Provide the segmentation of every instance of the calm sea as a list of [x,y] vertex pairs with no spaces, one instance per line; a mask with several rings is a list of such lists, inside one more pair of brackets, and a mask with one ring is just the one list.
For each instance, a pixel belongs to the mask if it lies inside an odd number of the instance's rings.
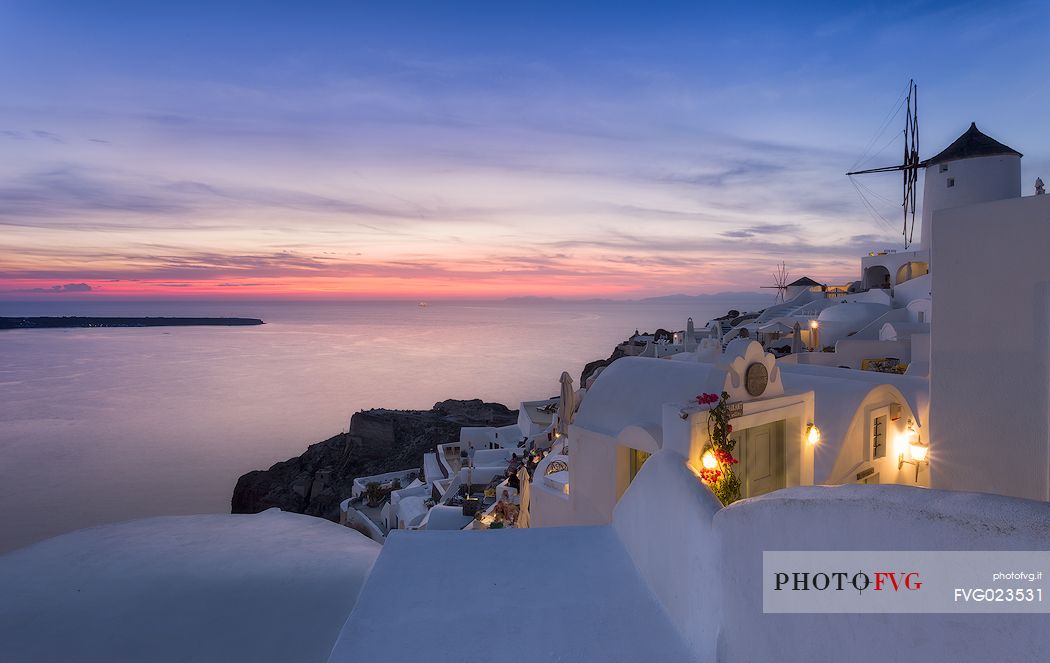
[[634,329],[682,329],[689,315],[700,325],[732,308],[757,308],[763,299],[714,301],[700,304],[598,303],[457,304],[436,302],[425,308],[409,303],[70,303],[0,304],[0,315],[200,315],[260,317],[268,323],[260,327],[0,331],[0,552],[74,529],[151,515],[226,512],[237,476],[297,455],[308,445],[344,430],[353,411],[373,407],[424,409],[445,398],[480,398],[516,407],[518,401],[557,394],[559,373],[567,369],[577,380],[584,363],[604,356]]

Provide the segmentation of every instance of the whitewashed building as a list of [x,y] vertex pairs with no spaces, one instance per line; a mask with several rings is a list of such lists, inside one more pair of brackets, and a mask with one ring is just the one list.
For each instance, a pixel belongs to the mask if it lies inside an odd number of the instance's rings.
[[[1050,196],[1020,197],[1020,153],[983,134],[973,125],[952,145],[922,164],[926,171],[920,248],[907,252],[875,252],[861,259],[861,290],[831,299],[810,279],[784,303],[772,307],[742,326],[758,329],[780,321],[785,327],[800,320],[807,346],[834,345],[835,352],[807,352],[776,358],[754,341],[731,334],[723,355],[709,346],[690,353],[681,342],[672,352],[619,360],[607,368],[588,391],[569,434],[568,455],[540,464],[533,482],[533,526],[611,523],[616,505],[652,453],[671,449],[696,471],[701,467],[700,453],[708,442],[706,409],[690,403],[700,392],[729,392],[743,497],[753,497],[784,488],[817,484],[894,484],[984,491],[1050,501],[1050,229]],[[880,362],[899,363],[903,375],[866,369]],[[747,376],[759,364],[765,383],[749,391]],[[933,322],[933,298],[938,300],[938,320]],[[990,336],[993,314],[1000,332]]]

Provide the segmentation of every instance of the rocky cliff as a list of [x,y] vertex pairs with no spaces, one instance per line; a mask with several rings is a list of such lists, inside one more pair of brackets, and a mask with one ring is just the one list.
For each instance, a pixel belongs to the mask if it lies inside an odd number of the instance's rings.
[[438,403],[429,411],[374,409],[353,414],[349,431],[310,446],[301,456],[274,465],[267,470],[256,470],[241,476],[236,485],[231,502],[231,513],[256,513],[275,506],[285,511],[317,516],[338,522],[340,501],[350,496],[354,478],[421,466],[423,454],[434,450],[437,444],[456,441],[462,426],[502,426],[516,423],[517,412],[497,403],[475,400],[448,400]]
[[579,387],[585,387],[588,379],[592,376],[594,372],[609,365],[618,359],[626,356],[621,346],[617,346],[607,359],[600,359],[592,361],[586,364],[581,373]]

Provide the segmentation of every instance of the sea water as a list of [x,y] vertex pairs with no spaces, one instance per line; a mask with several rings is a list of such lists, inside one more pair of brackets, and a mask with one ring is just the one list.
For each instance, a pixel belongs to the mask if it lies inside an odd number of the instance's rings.
[[346,430],[352,412],[373,407],[426,409],[447,398],[480,398],[516,408],[519,401],[557,395],[562,370],[577,379],[586,362],[608,356],[615,345],[635,330],[682,329],[690,315],[698,326],[732,308],[757,308],[755,299],[681,303],[431,303],[424,308],[415,302],[347,303],[320,302],[0,303],[0,315],[242,316],[264,318],[266,325],[253,327],[114,328],[0,331],[0,552],[82,527],[154,515],[228,512],[234,483],[241,474],[301,454],[306,446]]

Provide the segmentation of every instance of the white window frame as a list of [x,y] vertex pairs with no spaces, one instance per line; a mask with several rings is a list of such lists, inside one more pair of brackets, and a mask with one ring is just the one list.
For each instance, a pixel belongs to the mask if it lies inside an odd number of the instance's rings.
[[[876,407],[869,410],[867,420],[866,448],[865,457],[868,460],[873,461],[889,456],[888,446],[890,441],[888,437],[892,422],[889,403],[887,405]],[[881,417],[885,417],[885,421],[884,428],[881,432],[882,436],[882,451],[881,455],[876,455],[876,451],[874,447],[874,438],[876,421]]]

